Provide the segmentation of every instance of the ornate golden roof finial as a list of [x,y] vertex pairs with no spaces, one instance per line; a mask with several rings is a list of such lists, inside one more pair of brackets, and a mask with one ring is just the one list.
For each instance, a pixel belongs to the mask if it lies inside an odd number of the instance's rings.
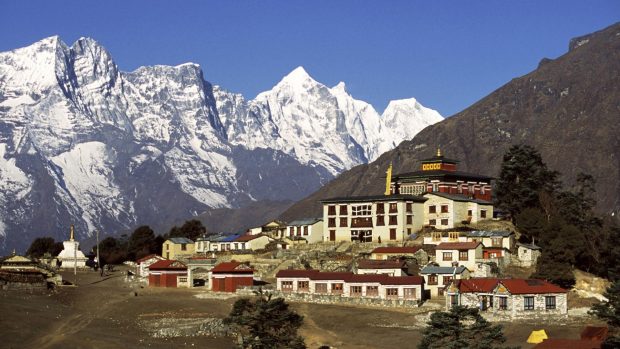
[[437,157],[441,157],[442,155],[440,147],[438,147],[437,150]]
[[74,226],[73,223],[70,227],[70,241],[74,241]]
[[391,193],[391,186],[392,168],[392,162],[390,162],[390,164],[386,172],[386,189],[384,195],[390,195]]

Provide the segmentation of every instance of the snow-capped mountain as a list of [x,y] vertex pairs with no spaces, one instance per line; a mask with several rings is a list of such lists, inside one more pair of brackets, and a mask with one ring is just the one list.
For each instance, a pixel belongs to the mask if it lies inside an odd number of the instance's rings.
[[106,49],[90,38],[82,38],[69,47],[57,37],[50,37],[29,46],[0,54],[0,246],[0,250],[15,247],[24,248],[34,236],[47,235],[60,237],[71,223],[76,224],[78,236],[89,236],[96,229],[112,233],[140,224],[157,224],[191,216],[214,207],[239,207],[250,201],[300,199],[344,170],[376,158],[402,141],[411,138],[424,127],[443,119],[436,111],[422,107],[415,99],[392,101],[381,117],[369,103],[353,99],[342,83],[330,88],[312,79],[302,67],[295,69],[271,89],[250,100],[206,81],[199,66],[191,63],[174,66],[142,67],[130,73],[121,72]]

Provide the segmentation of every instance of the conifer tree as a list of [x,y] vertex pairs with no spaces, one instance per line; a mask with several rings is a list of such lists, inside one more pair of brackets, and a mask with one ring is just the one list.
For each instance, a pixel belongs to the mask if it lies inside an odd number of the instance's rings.
[[264,349],[274,348],[291,349],[302,349],[306,348],[303,338],[296,333],[303,322],[303,317],[291,310],[283,298],[271,298],[271,295],[260,292],[255,300],[244,298],[236,301],[230,314],[224,321],[236,327],[239,331],[241,339],[239,345],[241,348]]
[[616,268],[613,272],[610,272],[613,282],[606,290],[604,296],[608,300],[593,305],[589,313],[603,320],[609,325],[611,334],[603,344],[602,349],[620,348],[620,274],[617,274],[620,270]]
[[478,309],[459,306],[451,307],[450,312],[436,312],[432,314],[426,328],[423,332],[424,336],[417,349],[497,349],[508,348],[501,345],[507,340],[503,334],[501,325],[492,325],[480,315]]

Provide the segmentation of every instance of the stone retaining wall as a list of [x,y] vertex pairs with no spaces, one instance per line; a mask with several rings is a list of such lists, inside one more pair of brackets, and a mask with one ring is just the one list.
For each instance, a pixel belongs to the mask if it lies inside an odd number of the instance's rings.
[[284,293],[276,291],[272,291],[273,295],[277,297],[281,297],[292,302],[300,302],[322,304],[329,304],[359,306],[384,307],[415,308],[420,307],[420,302],[416,300],[390,299],[369,298],[353,297],[344,297],[339,295],[319,294],[291,293]]

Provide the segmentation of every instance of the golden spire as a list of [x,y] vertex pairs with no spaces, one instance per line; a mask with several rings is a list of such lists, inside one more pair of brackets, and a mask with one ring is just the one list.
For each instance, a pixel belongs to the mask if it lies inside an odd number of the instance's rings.
[[441,157],[442,155],[440,147],[438,147],[437,150],[437,157]]
[[73,223],[70,227],[70,241],[74,241],[74,226]]
[[14,257],[16,254],[16,250],[14,247],[12,254]]
[[386,172],[386,188],[384,196],[385,195],[390,195],[391,193],[391,186],[392,168],[392,162],[390,162],[390,164]]

